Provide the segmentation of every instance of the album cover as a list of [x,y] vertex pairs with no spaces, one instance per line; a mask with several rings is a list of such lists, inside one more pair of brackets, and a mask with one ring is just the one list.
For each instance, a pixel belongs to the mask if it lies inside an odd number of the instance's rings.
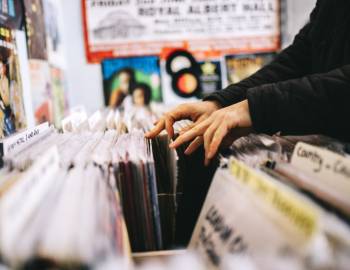
[[26,127],[26,121],[22,88],[22,83],[20,73],[20,69],[14,34],[10,29],[4,27],[0,27],[0,138],[7,136],[25,127]]
[[200,80],[202,91],[202,95],[203,97],[208,95],[214,92],[222,89],[222,77],[221,64],[220,60],[206,60],[208,61],[199,62],[200,68]]
[[57,67],[64,68],[66,64],[65,61],[64,51],[63,44],[64,44],[63,39],[63,24],[62,20],[64,16],[61,5],[59,0],[43,0],[44,16],[45,20],[46,38],[46,42],[48,58],[49,62]]
[[192,53],[185,49],[181,48],[164,48],[162,52],[162,59],[161,64],[163,99],[166,104],[177,104],[196,100],[201,97],[202,89],[200,79],[200,66]]
[[29,60],[29,64],[31,83],[32,99],[35,118],[37,124],[42,123],[47,121],[53,123],[52,95],[50,75],[50,67],[47,61],[33,59]]
[[227,80],[229,84],[237,83],[253,74],[264,66],[272,61],[277,53],[257,53],[255,54],[249,54],[229,55],[225,57],[226,66],[227,74]]
[[55,124],[56,128],[61,126],[61,121],[64,117],[67,110],[68,105],[66,100],[65,91],[64,74],[63,70],[62,70],[58,68],[52,67],[50,68],[51,78],[52,97],[53,113],[54,117],[53,120]]
[[25,11],[26,21],[26,30],[28,42],[28,55],[30,59],[38,59],[47,60],[48,56],[47,57],[46,38],[46,33],[44,15],[43,2],[40,0],[24,0]]
[[143,57],[135,57],[127,58],[109,59],[102,62],[102,67],[104,90],[105,104],[114,107],[118,107],[126,96],[131,95],[133,96],[133,103],[137,102],[136,90],[143,86],[144,102],[146,106],[150,99],[154,101],[161,101],[162,97],[160,79],[160,75],[159,58],[155,56],[145,56]]
[[18,29],[21,27],[23,18],[23,7],[21,1],[15,0],[1,0],[0,3],[0,24],[4,26],[8,27],[12,29]]

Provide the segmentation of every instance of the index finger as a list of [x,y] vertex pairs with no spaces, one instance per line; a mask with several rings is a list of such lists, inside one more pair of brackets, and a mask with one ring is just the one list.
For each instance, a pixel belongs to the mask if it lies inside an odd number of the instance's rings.
[[164,119],[160,119],[156,125],[155,127],[145,134],[146,139],[147,138],[151,138],[149,139],[156,137],[161,131],[165,129],[165,121]]
[[168,133],[170,137],[173,137],[173,128],[172,126],[175,121],[183,119],[188,118],[192,112],[191,110],[190,110],[186,107],[182,105],[183,106],[180,105],[171,111],[165,114],[165,116],[159,120],[155,127],[144,135],[148,138],[153,138],[159,134],[162,130],[166,128]]
[[204,121],[194,126],[193,128],[179,136],[174,142],[170,144],[171,149],[172,148],[176,148],[182,144],[189,141],[194,139],[195,137],[203,135],[208,126],[209,121],[207,120]]

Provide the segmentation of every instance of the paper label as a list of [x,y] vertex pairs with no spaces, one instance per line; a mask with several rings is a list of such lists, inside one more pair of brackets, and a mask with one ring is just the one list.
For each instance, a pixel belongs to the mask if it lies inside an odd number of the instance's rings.
[[329,150],[304,143],[300,142],[296,146],[291,160],[291,164],[302,171],[315,178],[315,181],[321,181],[330,188],[337,191],[344,197],[350,197],[350,159],[342,156]]
[[34,142],[44,133],[49,129],[49,125],[48,122],[47,122],[32,128],[28,129],[22,132],[20,132],[14,135],[4,139],[0,142],[0,148],[2,148],[2,152],[3,157],[5,157],[10,154],[19,151],[25,147],[28,143]]
[[262,203],[261,199],[252,192],[240,181],[236,181],[228,169],[218,169],[215,175],[199,217],[188,248],[196,250],[201,257],[208,269],[220,269],[223,258],[228,254],[245,254],[257,258],[268,256],[275,256],[281,252],[292,249],[298,253],[303,250],[299,244],[294,238],[294,234],[289,234],[280,227],[271,216],[267,214],[266,208],[273,211],[269,205]]
[[318,215],[316,209],[302,201],[291,192],[289,192],[280,188],[274,183],[268,180],[241,162],[235,159],[230,159],[230,171],[233,176],[273,208],[289,220],[291,225],[306,238],[310,238],[316,232],[318,223]]

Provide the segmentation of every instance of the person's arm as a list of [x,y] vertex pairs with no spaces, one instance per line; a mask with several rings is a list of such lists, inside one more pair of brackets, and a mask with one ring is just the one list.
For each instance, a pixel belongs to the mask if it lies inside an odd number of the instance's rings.
[[258,132],[273,133],[279,131],[290,134],[302,134],[319,133],[343,139],[350,140],[349,118],[350,114],[350,65],[346,65],[326,73],[309,75],[298,79],[289,80],[284,82],[274,83],[252,88],[247,91],[247,97],[254,130]]
[[204,100],[214,100],[220,103],[224,107],[234,104],[246,99],[246,93],[248,89],[254,87],[265,84],[278,82],[301,77],[309,73],[310,73],[311,59],[311,54],[310,52],[311,48],[308,36],[314,22],[320,5],[318,0],[316,7],[310,16],[310,22],[304,26],[295,38],[292,44],[281,52],[274,61],[267,65],[251,76],[236,84],[233,84],[222,90],[216,92],[204,98]]

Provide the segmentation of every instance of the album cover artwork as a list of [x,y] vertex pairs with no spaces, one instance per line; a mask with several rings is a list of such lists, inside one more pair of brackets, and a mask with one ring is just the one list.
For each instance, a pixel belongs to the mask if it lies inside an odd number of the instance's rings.
[[23,18],[23,9],[21,1],[15,0],[1,0],[0,3],[0,24],[6,27],[13,29],[18,29],[21,27]]
[[226,66],[227,74],[227,79],[229,84],[237,83],[253,74],[264,66],[272,61],[276,55],[276,53],[258,53],[254,54],[249,54],[229,55],[225,57]]
[[200,67],[200,80],[202,91],[202,96],[204,97],[214,92],[222,89],[222,75],[221,64],[220,60],[208,60],[199,63]]
[[[148,104],[150,100],[157,101],[161,101],[162,99],[160,76],[159,58],[156,56],[145,56],[143,57],[120,58],[104,60],[102,63],[102,68],[104,88],[105,105],[117,107],[121,104],[126,96],[132,96],[132,101],[138,103],[143,103],[138,101],[143,100],[144,106]],[[138,96],[143,92],[143,99]]]
[[28,55],[30,59],[36,59],[47,60],[48,56],[47,57],[46,37],[46,33],[43,4],[42,0],[24,0],[25,11],[26,21],[26,30],[28,42]]
[[52,97],[53,113],[54,117],[53,121],[54,121],[56,127],[60,127],[61,125],[61,120],[63,119],[68,108],[68,105],[66,99],[65,92],[64,71],[58,68],[52,67],[50,68],[51,78]]
[[0,138],[8,136],[25,127],[26,127],[26,121],[22,88],[22,80],[21,80],[19,63],[14,34],[10,29],[4,27],[0,27]]
[[51,85],[50,68],[49,63],[43,60],[31,59],[29,62],[30,75],[31,81],[31,85],[32,97],[35,120],[37,124],[42,123],[47,121],[53,123],[52,93]]
[[66,64],[65,59],[64,51],[63,30],[63,21],[64,16],[60,2],[60,0],[43,0],[43,4],[45,19],[46,41],[48,59],[50,64],[60,68],[64,68]]

